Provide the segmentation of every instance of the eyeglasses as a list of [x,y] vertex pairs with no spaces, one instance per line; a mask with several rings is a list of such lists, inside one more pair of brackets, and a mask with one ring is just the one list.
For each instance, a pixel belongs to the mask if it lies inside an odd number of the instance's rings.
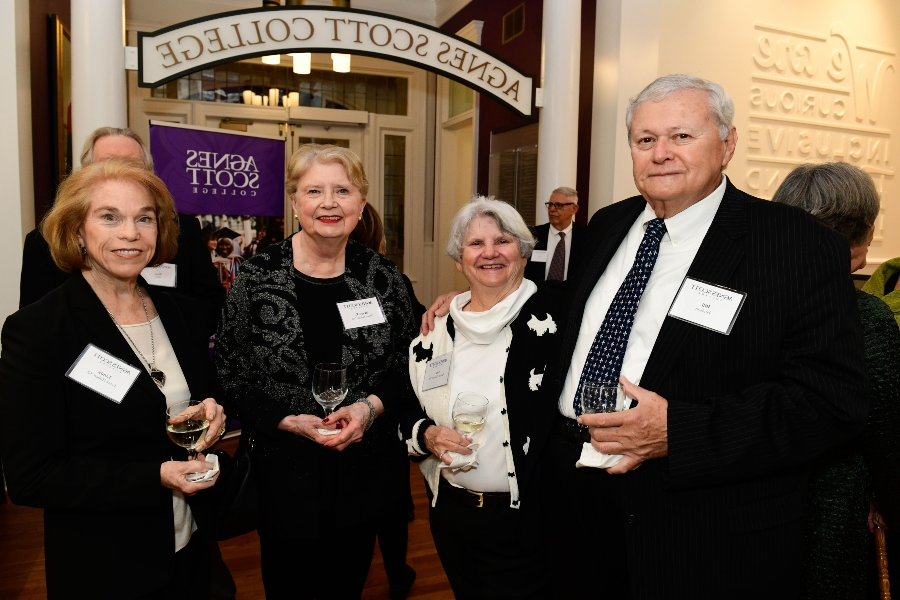
[[549,208],[553,208],[557,210],[561,210],[562,208],[576,204],[576,203],[572,202],[562,203],[549,202],[545,202],[545,206],[549,209]]

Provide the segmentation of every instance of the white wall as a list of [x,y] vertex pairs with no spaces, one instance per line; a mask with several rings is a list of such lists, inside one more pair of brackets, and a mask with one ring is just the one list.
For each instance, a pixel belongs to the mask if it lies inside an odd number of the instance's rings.
[[4,132],[0,139],[0,176],[4,189],[3,217],[0,221],[0,254],[5,258],[0,263],[0,276],[4,291],[0,296],[0,323],[18,309],[23,236],[33,228],[34,216],[30,85],[29,8],[27,0],[8,0],[0,4],[0,55],[15,59],[0,61],[0,80],[15,84],[11,93],[0,95],[0,131]]
[[900,254],[900,202],[894,152],[900,130],[900,111],[894,110],[894,100],[900,96],[900,4],[894,0],[791,0],[757,0],[750,2],[711,0],[601,0],[598,6],[595,96],[592,157],[591,210],[627,196],[632,189],[629,152],[624,137],[624,100],[637,93],[656,76],[671,73],[690,73],[721,83],[736,102],[737,152],[726,172],[737,187],[760,197],[770,198],[787,173],[800,162],[845,161],[869,171],[882,194],[882,211],[869,254],[869,272],[882,261]]

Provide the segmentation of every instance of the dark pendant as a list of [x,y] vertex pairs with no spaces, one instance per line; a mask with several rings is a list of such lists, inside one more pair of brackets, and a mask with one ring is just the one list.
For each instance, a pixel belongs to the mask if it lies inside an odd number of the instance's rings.
[[159,388],[162,389],[165,383],[166,378],[165,373],[161,371],[151,367],[150,375],[151,377]]

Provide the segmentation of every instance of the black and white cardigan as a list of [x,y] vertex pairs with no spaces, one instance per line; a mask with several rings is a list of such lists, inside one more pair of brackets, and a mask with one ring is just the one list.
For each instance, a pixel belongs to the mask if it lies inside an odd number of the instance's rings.
[[[518,508],[533,482],[539,456],[550,432],[557,412],[557,398],[547,397],[542,381],[547,365],[553,361],[562,329],[563,299],[561,290],[541,289],[528,299],[517,317],[504,331],[509,343],[505,371],[496,373],[503,385],[505,407],[501,411],[507,438],[503,443],[506,452],[511,494],[511,508]],[[455,330],[452,318],[448,315],[435,320],[435,329],[426,336],[418,336],[409,346],[409,372],[414,394],[408,399],[401,417],[401,432],[411,456],[426,457],[419,465],[436,502],[441,474],[438,459],[426,449],[423,436],[426,429],[432,425],[454,427],[447,417],[449,413],[449,385],[421,392],[426,362],[453,350]]]
[[[392,432],[381,417],[359,442],[339,453],[321,447],[307,439],[276,429],[284,417],[297,414],[317,414],[320,410],[312,395],[305,346],[315,341],[305,339],[301,328],[291,238],[271,246],[244,263],[228,296],[216,339],[215,362],[225,393],[224,404],[228,414],[240,420],[245,431],[252,430],[254,463],[268,463],[279,482],[262,481],[279,497],[276,504],[289,511],[292,501],[297,511],[317,510],[320,460],[337,463],[342,472],[328,475],[328,485],[336,485],[341,505],[368,501],[367,489],[376,477],[386,438],[396,440],[396,428]],[[357,299],[377,297],[387,320],[383,324],[343,331],[342,363],[346,366],[349,391],[344,406],[374,393],[382,400],[387,414],[398,409],[408,392],[407,349],[416,329],[404,281],[394,262],[353,241],[347,243],[344,279]]]

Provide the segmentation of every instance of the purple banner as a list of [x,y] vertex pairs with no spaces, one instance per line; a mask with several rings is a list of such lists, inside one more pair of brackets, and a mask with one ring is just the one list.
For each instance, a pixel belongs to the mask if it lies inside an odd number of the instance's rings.
[[152,123],[150,127],[150,147],[156,173],[165,183],[172,194],[178,211],[190,214],[284,216],[284,200],[285,142],[281,139],[262,138],[228,131],[200,128],[185,128]]

